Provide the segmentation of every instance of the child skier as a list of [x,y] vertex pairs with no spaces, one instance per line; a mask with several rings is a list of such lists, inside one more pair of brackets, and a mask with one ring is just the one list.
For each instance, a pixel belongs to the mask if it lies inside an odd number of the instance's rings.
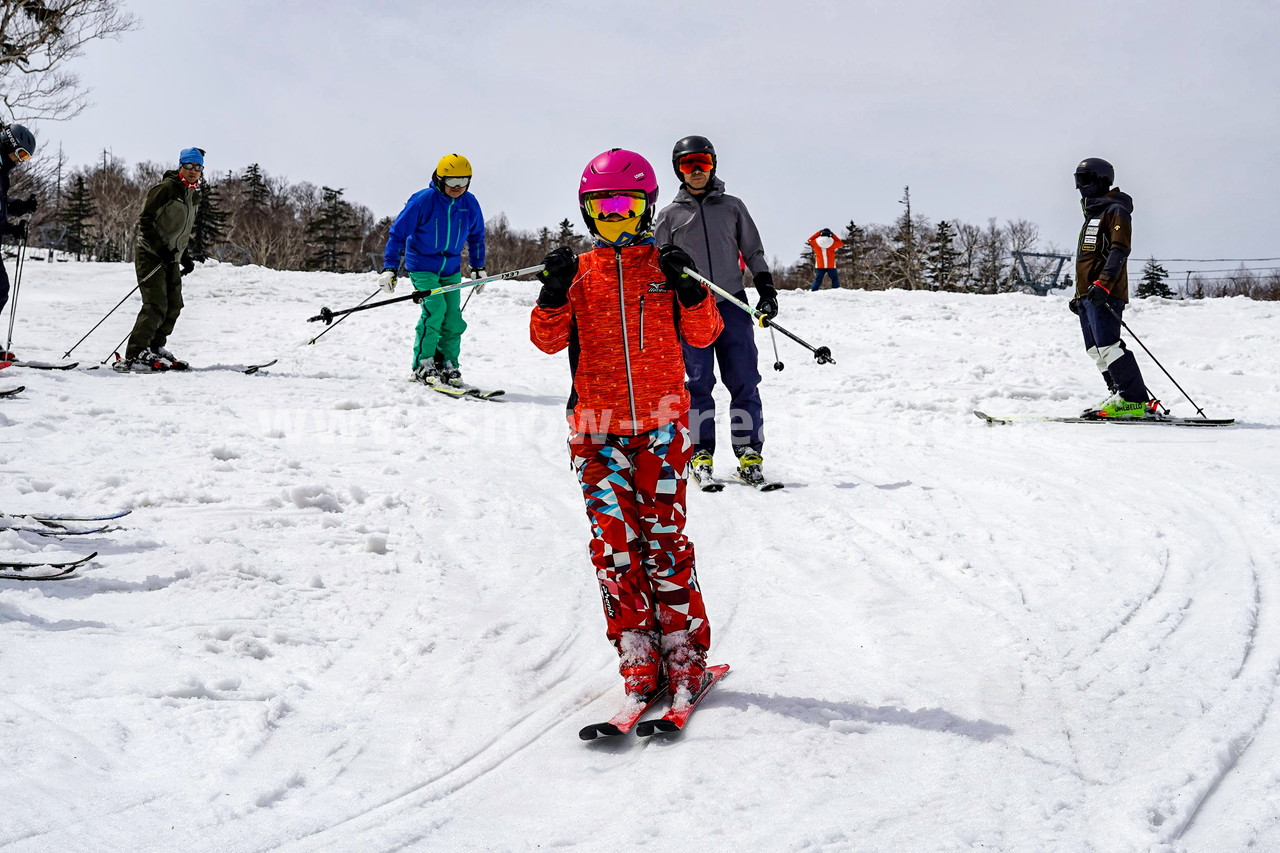
[[541,291],[531,317],[531,340],[549,355],[568,348],[573,384],[568,413],[571,459],[582,488],[593,533],[589,551],[602,594],[608,637],[620,655],[620,670],[629,697],[650,697],[667,681],[676,703],[696,695],[703,681],[710,630],[695,571],[694,547],[684,534],[686,466],[692,453],[681,341],[696,347],[710,346],[724,326],[715,301],[703,285],[680,271],[694,265],[688,254],[673,245],[655,246],[651,231],[658,186],[651,164],[634,152],[614,148],[594,158],[582,173],[578,203],[596,247],[580,257],[564,246],[546,255]]

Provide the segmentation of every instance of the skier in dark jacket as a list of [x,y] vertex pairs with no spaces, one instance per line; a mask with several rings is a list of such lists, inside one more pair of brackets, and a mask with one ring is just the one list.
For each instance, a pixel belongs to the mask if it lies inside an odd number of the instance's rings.
[[204,168],[204,150],[192,147],[179,152],[179,169],[165,172],[163,179],[149,190],[138,223],[139,233],[136,246],[135,268],[144,301],[127,344],[125,358],[112,366],[119,372],[153,372],[188,369],[187,362],[177,359],[165,346],[184,305],[182,297],[182,278],[195,268],[188,247],[198,207],[197,191]]
[[1087,351],[1097,364],[1110,393],[1108,399],[1082,413],[1086,417],[1115,418],[1139,418],[1154,414],[1157,402],[1151,400],[1135,357],[1121,339],[1121,316],[1129,298],[1126,262],[1131,250],[1131,230],[1132,198],[1118,188],[1112,188],[1114,169],[1106,160],[1088,158],[1080,162],[1075,172],[1075,181],[1085,218],[1079,239],[1076,264],[1076,295],[1069,305],[1079,318]]
[[[687,136],[676,143],[671,162],[682,185],[674,200],[659,212],[654,228],[657,244],[674,243],[693,257],[698,271],[721,287],[745,301],[741,262],[750,273],[759,298],[756,308],[770,319],[778,313],[776,291],[758,230],[743,201],[725,192],[725,185],[715,174],[717,162],[714,147],[704,136]],[[710,348],[685,347],[684,352],[691,401],[690,424],[696,446],[690,468],[700,481],[710,480],[716,442],[714,389],[716,361],[730,396],[730,428],[732,445],[739,462],[737,477],[756,487],[765,482],[762,471],[763,423],[758,356],[751,316],[716,297],[725,328]]]
[[[13,223],[9,222],[9,216],[17,217],[32,214],[36,211],[38,202],[34,196],[26,199],[9,199],[11,170],[34,156],[36,148],[35,136],[24,126],[17,124],[0,128],[0,237],[5,237],[17,244],[27,238],[28,221]],[[0,312],[7,305],[10,291],[10,283],[4,267],[0,262]],[[17,360],[13,353],[0,353],[0,360],[7,361]]]

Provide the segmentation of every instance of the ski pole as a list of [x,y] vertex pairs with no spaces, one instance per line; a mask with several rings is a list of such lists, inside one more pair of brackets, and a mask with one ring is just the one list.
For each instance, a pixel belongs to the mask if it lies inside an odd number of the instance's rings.
[[[313,345],[322,337],[335,326],[341,323],[348,315],[342,317],[335,322],[329,325],[320,333],[306,342],[309,345]],[[379,288],[372,293],[359,303],[356,307],[363,305],[379,293],[382,290]]]
[[113,356],[119,357],[119,350],[124,347],[132,333],[132,328],[130,331],[125,337],[104,359],[99,362],[99,367],[106,364],[111,358]]
[[835,363],[829,348],[825,346],[815,348],[797,336],[781,326],[756,309],[751,308],[750,306],[689,267],[685,267],[681,270],[686,274],[701,282],[715,293],[723,297],[732,304],[746,312],[763,328],[775,329],[813,353],[818,364]]
[[[1193,406],[1201,417],[1207,419],[1203,409],[1196,404],[1182,388],[1122,318],[1120,314],[1114,310],[1110,304],[1104,303],[1107,309],[1121,324],[1124,329],[1128,332],[1147,354]],[[1147,395],[1151,396],[1149,390]]]
[[472,287],[494,281],[504,280],[537,273],[545,269],[545,265],[539,265],[510,271],[470,281],[440,287],[425,291],[417,291],[412,294],[357,306],[352,308],[333,311],[326,307],[322,307],[320,314],[308,318],[308,322],[324,321],[328,326],[334,322],[334,318],[387,305],[411,300],[417,302],[432,296]]
[[12,341],[16,318],[16,309],[22,278],[27,242],[27,236],[25,232],[19,245],[18,257],[15,266],[15,275],[10,305],[10,316],[7,340],[3,351],[12,353]]
[[105,315],[78,341],[64,354],[63,358],[69,358],[72,352],[112,315],[140,288],[141,282],[138,284]]

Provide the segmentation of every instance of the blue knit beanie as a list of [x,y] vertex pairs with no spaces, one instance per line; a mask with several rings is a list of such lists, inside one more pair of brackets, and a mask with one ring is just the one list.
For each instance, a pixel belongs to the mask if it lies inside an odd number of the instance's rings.
[[179,164],[186,163],[195,163],[204,166],[204,149],[193,147],[181,151],[179,157]]

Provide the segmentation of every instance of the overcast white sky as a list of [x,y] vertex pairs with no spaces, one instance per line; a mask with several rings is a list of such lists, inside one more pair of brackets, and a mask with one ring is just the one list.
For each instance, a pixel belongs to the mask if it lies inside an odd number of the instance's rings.
[[600,0],[369,0],[347,3],[324,0],[125,0],[142,29],[92,47],[75,67],[92,88],[92,106],[74,121],[39,125],[42,146],[62,144],[73,164],[88,163],[105,148],[128,161],[172,161],[183,146],[206,147],[213,172],[259,163],[272,175],[338,187],[379,216],[396,214],[445,152],[467,155],[477,172],[472,186],[488,217],[505,211],[514,227],[533,229],[569,217],[580,227],[574,193],[584,163],[609,146],[634,148],[655,163],[665,205],[678,186],[668,162],[674,140],[695,132],[713,139],[728,189],[748,202],[771,256],[794,262],[811,232],[849,222],[888,222],[898,215],[903,185],[911,185],[914,210],[933,220],[1028,219],[1040,225],[1043,245],[1073,250],[1081,216],[1071,174],[1079,158],[1101,155],[1116,164],[1118,185],[1135,197],[1134,258],[1280,257],[1280,112],[1278,108],[1280,4],[1266,0],[1041,3],[1022,0],[643,2]]

